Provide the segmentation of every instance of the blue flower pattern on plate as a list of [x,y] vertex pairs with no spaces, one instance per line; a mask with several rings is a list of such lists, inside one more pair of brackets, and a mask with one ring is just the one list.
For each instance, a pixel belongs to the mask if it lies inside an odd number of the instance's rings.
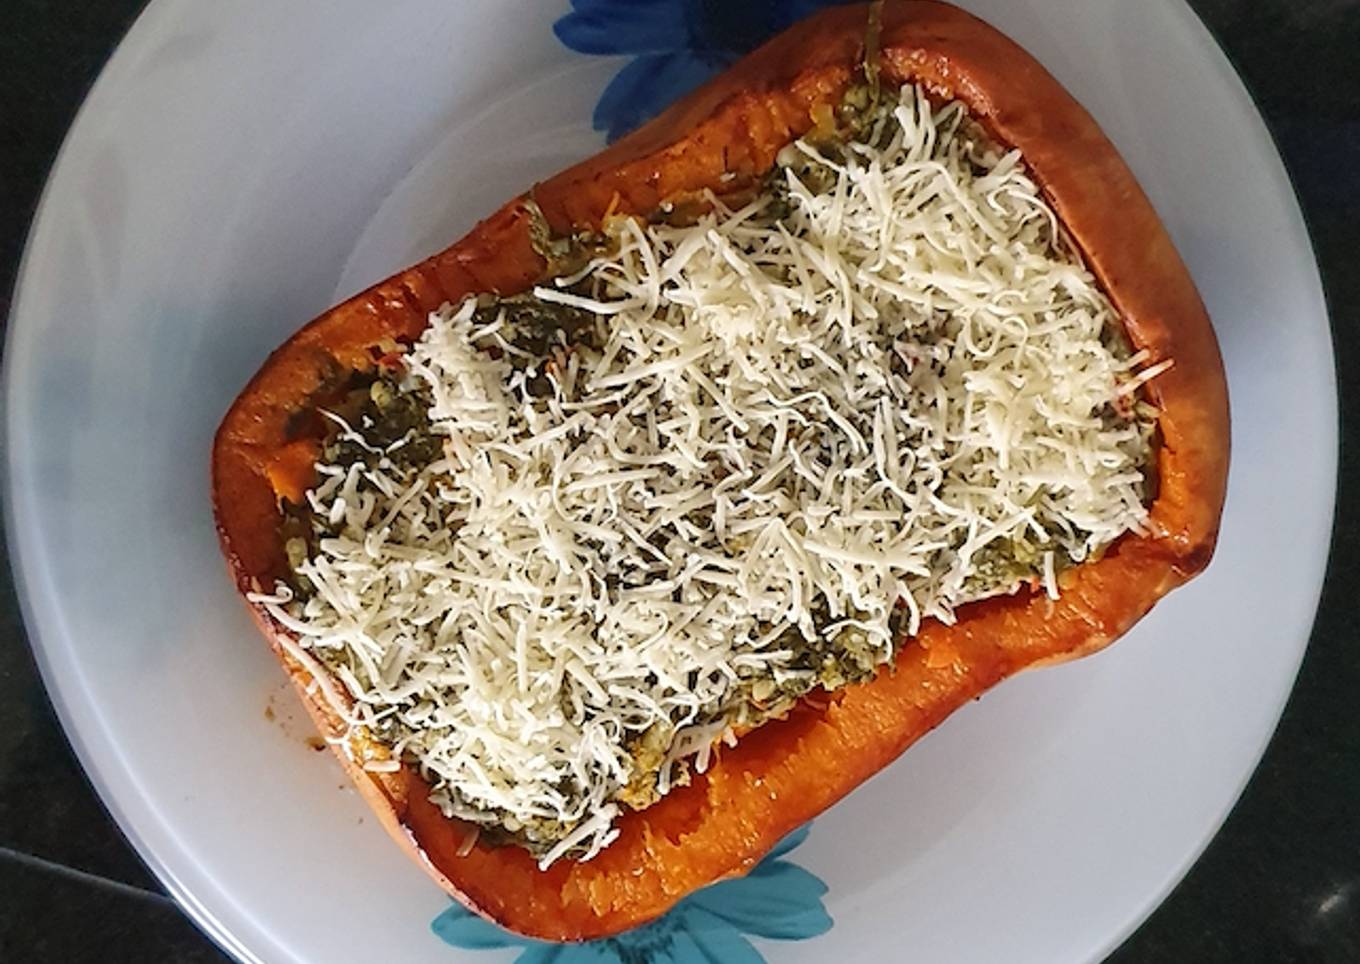
[[806,839],[810,827],[805,826],[786,837],[745,877],[721,881],[685,898],[661,919],[613,937],[579,944],[560,944],[537,941],[510,933],[455,904],[432,921],[433,932],[448,944],[465,949],[523,948],[514,964],[751,964],[762,964],[764,958],[744,935],[780,940],[801,940],[825,933],[833,924],[821,901],[828,888],[815,875],[783,858]]
[[609,83],[596,106],[592,123],[596,129],[606,131],[611,142],[657,114],[669,104],[785,28],[821,8],[846,3],[850,0],[572,0],[572,10],[553,25],[556,35],[570,49],[593,55],[626,55],[634,57]]

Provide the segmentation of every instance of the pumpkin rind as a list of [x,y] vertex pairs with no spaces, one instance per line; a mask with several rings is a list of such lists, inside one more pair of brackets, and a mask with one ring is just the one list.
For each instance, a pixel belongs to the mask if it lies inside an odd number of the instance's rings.
[[[521,848],[478,845],[458,856],[471,827],[444,817],[428,798],[429,788],[408,768],[389,774],[365,773],[341,753],[342,763],[388,830],[452,896],[505,927],[547,941],[602,937],[651,920],[706,883],[749,870],[783,836],[843,797],[963,704],[1012,673],[1094,652],[1124,633],[1163,595],[1204,567],[1212,554],[1225,493],[1229,438],[1226,387],[1216,340],[1194,285],[1154,210],[1117,152],[1083,108],[1026,52],[984,23],[942,2],[889,2],[884,9],[880,61],[885,83],[920,82],[942,97],[959,98],[1001,144],[1018,149],[1124,321],[1131,343],[1175,364],[1148,388],[1159,409],[1158,489],[1149,536],[1125,536],[1101,558],[1065,573],[1060,599],[1025,593],[969,605],[953,627],[931,622],[903,647],[894,667],[869,682],[811,700],[720,752],[709,771],[648,809],[619,818],[620,838],[589,863],[560,861],[545,871]],[[309,324],[274,353],[237,399],[218,430],[212,455],[213,497],[220,540],[239,590],[267,589],[285,569],[277,493],[305,489],[310,443],[289,438],[289,419],[341,372],[372,367],[378,343],[417,338],[431,309],[474,292],[515,293],[533,284],[545,267],[530,245],[531,206],[524,195],[511,201],[452,247],[351,298]],[[867,13],[863,6],[834,7],[792,28],[608,150],[536,186],[531,196],[557,232],[597,226],[607,211],[642,212],[699,189],[750,185],[773,165],[778,149],[811,128],[813,107],[836,102],[858,73]],[[257,605],[251,610],[323,732],[338,738],[344,730],[325,701],[309,690],[310,674],[279,642],[280,629]]]

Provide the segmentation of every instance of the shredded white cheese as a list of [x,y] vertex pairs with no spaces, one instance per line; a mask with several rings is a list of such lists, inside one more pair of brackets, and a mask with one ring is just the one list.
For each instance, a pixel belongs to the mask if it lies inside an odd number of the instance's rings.
[[[593,261],[582,285],[539,287],[537,297],[599,314],[597,348],[560,352],[546,368],[475,318],[473,301],[439,310],[409,356],[409,376],[433,400],[429,415],[446,457],[416,474],[397,473],[389,459],[321,469],[310,505],[335,531],[297,571],[315,590],[304,603],[257,596],[306,651],[323,658],[353,701],[350,723],[372,728],[396,720],[394,752],[418,763],[446,813],[536,840],[544,866],[569,853],[590,858],[615,837],[616,796],[635,773],[625,741],[660,725],[671,735],[657,790],[669,790],[676,761],[697,756],[701,771],[752,678],[779,681],[809,670],[792,667],[791,631],[808,640],[854,631],[886,661],[894,651],[895,606],[909,635],[928,617],[949,622],[960,604],[1027,584],[1056,597],[1060,569],[1143,527],[1148,422],[1116,415],[1116,402],[1155,373],[1109,348],[1118,320],[1014,152],[1001,154],[974,135],[959,104],[934,111],[921,91],[905,88],[892,125],[828,158],[803,142],[787,150],[787,212],[768,194],[735,212],[719,204],[692,227],[615,223],[617,253]],[[812,163],[831,187],[814,193],[792,172]],[[552,381],[548,398],[526,389],[541,368]]]

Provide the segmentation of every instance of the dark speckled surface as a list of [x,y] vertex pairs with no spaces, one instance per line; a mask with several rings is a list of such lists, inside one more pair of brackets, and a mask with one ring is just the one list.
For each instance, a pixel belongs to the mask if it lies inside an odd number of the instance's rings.
[[[1360,0],[1195,0],[1192,4],[1217,36],[1248,83],[1277,139],[1302,201],[1326,284],[1337,348],[1342,422],[1340,497],[1331,565],[1311,646],[1283,721],[1258,772],[1219,836],[1163,906],[1110,959],[1114,962],[1360,962],[1360,656],[1353,614],[1360,585],[1360,489],[1355,482],[1360,434],[1360,133]],[[77,765],[48,705],[25,641],[11,586],[0,581],[0,962],[212,961],[224,959],[169,901],[111,822]],[[89,84],[142,5],[142,0],[4,0],[0,14],[0,293],[0,319],[8,316],[8,297],[27,226],[55,151]]]

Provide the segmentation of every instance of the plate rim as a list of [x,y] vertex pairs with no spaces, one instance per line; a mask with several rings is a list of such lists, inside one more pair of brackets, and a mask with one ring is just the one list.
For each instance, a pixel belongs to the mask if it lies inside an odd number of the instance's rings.
[[109,777],[88,737],[76,723],[69,695],[62,686],[48,646],[43,643],[25,559],[26,553],[16,527],[18,495],[13,486],[13,344],[27,298],[35,241],[44,224],[61,170],[68,164],[73,145],[109,88],[120,81],[137,46],[147,42],[154,23],[170,5],[164,0],[149,0],[127,27],[84,94],[54,154],[26,230],[14,278],[0,357],[0,448],[0,513],[11,580],[19,610],[26,644],[33,657],[44,692],[57,717],[64,736],[96,796],[134,852],[193,924],[227,955],[248,964],[262,964],[261,959],[237,939],[180,880],[159,853],[138,830],[116,794],[112,793]]
[[1220,834],[1259,770],[1297,685],[1298,674],[1312,644],[1326,576],[1331,567],[1335,536],[1339,483],[1340,405],[1336,347],[1326,289],[1322,280],[1317,250],[1294,179],[1285,161],[1279,142],[1256,102],[1246,81],[1216,36],[1187,0],[1175,0],[1176,12],[1188,31],[1196,33],[1199,44],[1235,98],[1234,108],[1267,148],[1266,156],[1277,189],[1283,189],[1294,243],[1302,242],[1301,250],[1307,251],[1306,279],[1321,309],[1327,352],[1331,359],[1326,395],[1328,403],[1326,466],[1329,479],[1327,507],[1327,542],[1318,571],[1311,574],[1313,589],[1309,608],[1313,614],[1307,633],[1297,651],[1287,687],[1279,695],[1271,714],[1274,722],[1253,753],[1255,763],[1238,781],[1234,791],[1201,841],[1172,868],[1150,902],[1100,949],[1101,960],[1114,952],[1154,915],[1189,874]]

